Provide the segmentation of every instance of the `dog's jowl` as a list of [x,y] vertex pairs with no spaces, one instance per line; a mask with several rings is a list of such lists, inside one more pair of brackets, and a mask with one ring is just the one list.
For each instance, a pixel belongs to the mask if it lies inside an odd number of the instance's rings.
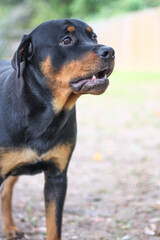
[[2,184],[1,198],[3,225],[4,234],[11,239],[22,239],[22,234],[15,225],[11,211],[12,193],[13,187],[19,175],[26,174],[33,174],[44,172],[45,178],[45,184],[44,188],[46,216],[47,240],[61,240],[61,229],[63,206],[66,192],[67,178],[67,169],[76,141],[76,125],[75,104],[77,99],[84,94],[92,94],[96,95],[101,94],[105,91],[109,84],[108,77],[113,70],[115,54],[113,49],[97,43],[97,38],[91,27],[80,21],[71,19],[49,21],[41,24],[28,35],[24,35],[20,44],[11,62],[4,61],[0,61],[0,184]]

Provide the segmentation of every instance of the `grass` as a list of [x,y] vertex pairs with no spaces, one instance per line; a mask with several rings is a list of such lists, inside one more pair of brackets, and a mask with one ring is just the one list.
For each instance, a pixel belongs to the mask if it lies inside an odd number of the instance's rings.
[[[155,126],[159,126],[159,120],[160,112],[158,107],[158,103],[160,98],[160,94],[159,90],[160,84],[160,73],[136,72],[126,72],[114,71],[112,75],[109,77],[110,81],[110,85],[104,94],[96,96],[90,95],[85,95],[78,100],[77,105],[77,109],[79,109],[79,105],[84,111],[85,119],[79,113],[78,118],[81,125],[86,124],[92,126],[91,118],[95,119],[92,128],[96,127],[100,131],[105,128],[107,132],[111,131],[111,133],[116,130],[115,124],[112,124],[112,119],[114,118],[118,128],[119,124],[124,126],[130,129],[134,124],[134,127],[147,125],[149,123]],[[97,118],[97,116],[107,116],[108,121],[110,125],[105,123],[105,120]],[[124,119],[121,124],[120,124],[118,119]],[[90,114],[88,114],[88,110],[84,110],[89,108]],[[125,116],[120,116],[122,114],[127,115]]]
[[99,97],[100,96],[95,96],[95,97],[88,95],[83,98],[85,98],[84,100],[84,104],[86,104],[86,100],[85,99],[87,99],[87,104],[91,105],[91,104],[95,103],[95,105],[97,105],[99,101],[100,102],[109,100],[115,98],[114,102],[117,104],[118,99],[120,99],[120,101],[126,100],[131,102],[136,103],[144,102],[147,97],[151,94],[150,91],[150,87],[156,88],[156,85],[159,89],[160,76],[160,72],[151,72],[125,71],[114,71],[110,77],[109,76],[110,84],[106,92]]
[[121,82],[142,82],[155,81],[160,80],[160,72],[153,72],[137,71],[114,71],[110,78],[111,79],[115,80],[119,80]]
[[148,72],[128,71],[124,72],[120,71],[114,71],[110,78],[110,85],[108,90],[104,95],[104,97],[108,95],[108,96],[113,97],[121,97],[122,99],[126,99],[129,101],[137,102],[142,101],[147,97],[150,92],[149,88],[153,86],[155,89],[157,84],[159,87],[160,77],[160,72]]

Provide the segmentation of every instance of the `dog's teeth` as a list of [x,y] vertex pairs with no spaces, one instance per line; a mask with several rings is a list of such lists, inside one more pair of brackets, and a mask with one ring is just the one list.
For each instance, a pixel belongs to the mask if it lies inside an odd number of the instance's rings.
[[108,67],[107,67],[102,70],[103,71],[104,71],[108,69]]
[[96,77],[97,76],[93,75],[92,80],[96,79]]

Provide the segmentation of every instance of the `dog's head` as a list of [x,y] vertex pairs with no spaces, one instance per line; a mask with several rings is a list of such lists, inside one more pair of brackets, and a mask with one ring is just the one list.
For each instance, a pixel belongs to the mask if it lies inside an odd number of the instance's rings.
[[[108,76],[113,72],[115,54],[113,49],[97,43],[97,37],[92,28],[83,22],[73,19],[63,19],[61,20],[57,20],[46,22],[40,25],[28,35],[24,36],[20,45],[12,61],[12,64],[16,70],[19,77],[21,73],[20,68],[21,62],[24,62],[26,66],[30,65],[41,74],[43,81],[45,80],[47,85],[51,90],[54,96],[53,101],[54,108],[58,111],[65,106],[67,106],[67,102],[69,99],[73,102],[82,94],[90,93],[91,94],[102,94],[106,89],[109,83]],[[70,103],[67,108],[71,108]]]

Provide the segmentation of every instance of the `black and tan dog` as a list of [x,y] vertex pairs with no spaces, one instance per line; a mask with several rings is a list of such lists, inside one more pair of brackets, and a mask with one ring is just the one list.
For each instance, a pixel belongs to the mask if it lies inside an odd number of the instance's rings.
[[47,240],[61,240],[61,227],[63,206],[66,192],[67,178],[67,169],[76,141],[76,125],[75,102],[82,94],[102,94],[106,89],[109,83],[107,78],[112,72],[114,65],[114,51],[112,48],[97,44],[96,36],[91,27],[80,21],[72,19],[62,19],[43,23],[29,34],[24,36],[13,58],[11,64],[5,61],[0,61],[0,184],[2,184],[1,200],[2,208],[3,227],[5,235],[11,239],[21,239],[21,234],[15,225],[11,212],[12,190],[15,183],[19,175],[24,174],[33,174],[44,172],[45,176],[45,185],[44,189],[46,214]]

